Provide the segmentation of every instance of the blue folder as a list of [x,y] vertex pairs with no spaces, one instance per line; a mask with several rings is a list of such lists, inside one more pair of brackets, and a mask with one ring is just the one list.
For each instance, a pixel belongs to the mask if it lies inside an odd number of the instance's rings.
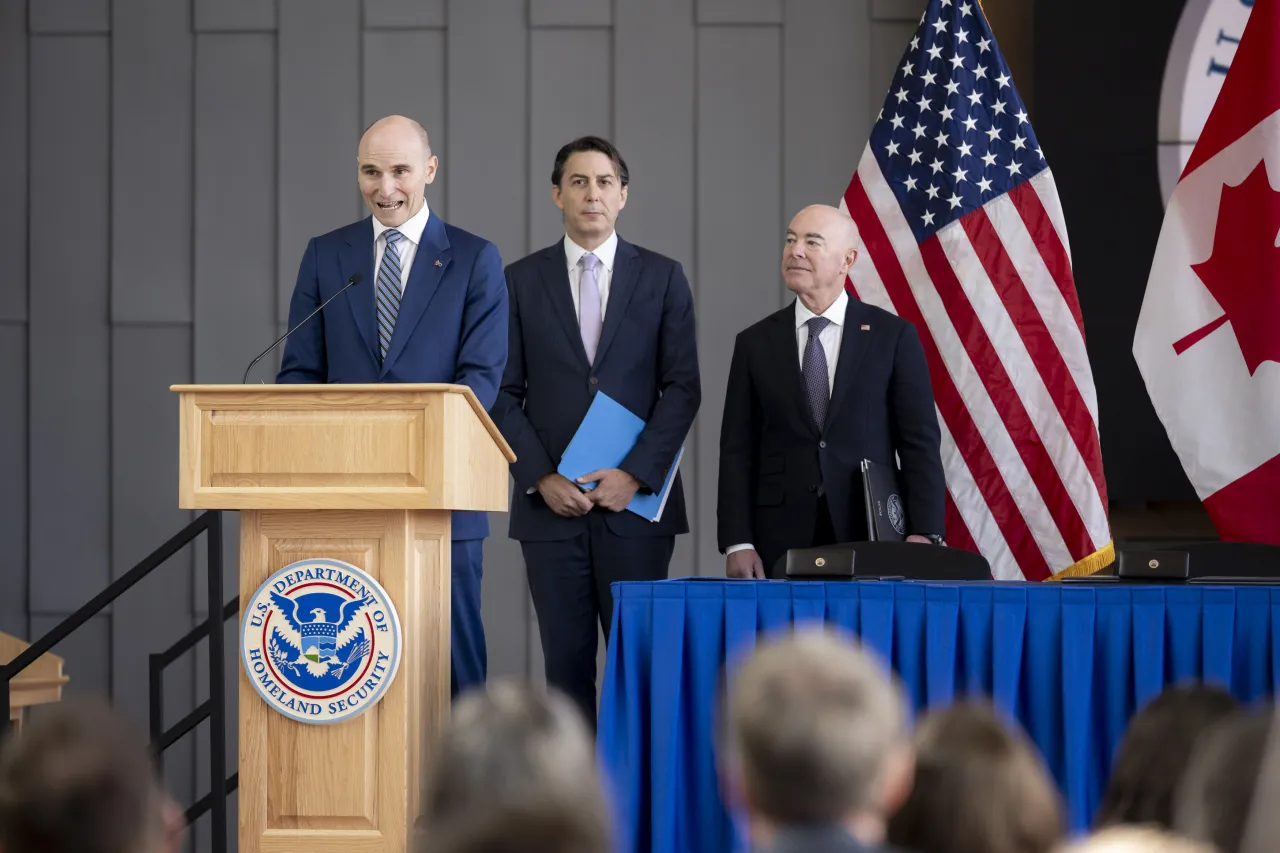
[[[561,475],[576,483],[577,478],[595,471],[618,467],[634,446],[646,423],[642,419],[602,392],[598,392],[578,429],[566,448],[557,470]],[[660,520],[683,454],[682,446],[668,470],[661,491],[648,494],[637,493],[626,509],[655,523]],[[578,484],[585,490],[593,489],[596,484]]]

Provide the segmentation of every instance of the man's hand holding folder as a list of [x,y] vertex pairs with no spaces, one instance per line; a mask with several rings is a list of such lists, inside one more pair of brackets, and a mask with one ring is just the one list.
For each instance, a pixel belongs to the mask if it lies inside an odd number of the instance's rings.
[[594,505],[592,499],[570,480],[556,472],[541,477],[536,484],[536,488],[552,512],[563,517],[579,517],[589,512]]
[[596,484],[586,495],[592,503],[610,511],[619,512],[625,510],[640,489],[641,483],[632,475],[615,467],[592,472],[577,478],[577,483],[583,485]]
[[[567,483],[583,490],[591,504],[612,512],[630,511],[652,522],[660,520],[683,454],[683,449],[678,450],[670,465],[663,471],[661,489],[648,489],[638,476],[622,468],[646,426],[645,421],[600,391],[596,394],[586,415],[562,456],[557,470]],[[554,496],[547,501],[553,510],[563,515],[551,501],[559,497],[560,484],[549,485],[544,492],[542,483],[554,475],[549,475],[537,484],[545,499],[549,490]]]

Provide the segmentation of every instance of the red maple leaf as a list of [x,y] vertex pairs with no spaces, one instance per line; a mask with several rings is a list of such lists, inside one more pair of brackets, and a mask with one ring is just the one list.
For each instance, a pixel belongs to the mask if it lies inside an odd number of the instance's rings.
[[1180,354],[1225,323],[1230,322],[1251,376],[1264,361],[1280,362],[1280,249],[1275,245],[1280,226],[1280,193],[1272,190],[1264,162],[1260,162],[1240,185],[1223,187],[1211,256],[1207,261],[1191,266],[1224,311],[1224,315],[1174,344],[1175,351]]

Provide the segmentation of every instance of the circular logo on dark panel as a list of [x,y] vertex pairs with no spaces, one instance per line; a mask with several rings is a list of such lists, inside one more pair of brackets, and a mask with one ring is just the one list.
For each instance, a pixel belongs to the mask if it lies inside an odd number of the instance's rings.
[[1253,0],[1187,0],[1167,58],[1160,103],[1158,162],[1163,199],[1167,203],[1220,91],[1253,5]]

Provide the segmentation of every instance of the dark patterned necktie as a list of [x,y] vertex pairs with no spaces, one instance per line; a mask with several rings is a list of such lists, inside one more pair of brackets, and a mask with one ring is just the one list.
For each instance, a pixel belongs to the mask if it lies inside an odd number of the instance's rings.
[[807,320],[808,336],[802,362],[802,375],[806,395],[814,422],[819,432],[823,430],[828,410],[830,393],[826,353],[819,338],[822,331],[832,322],[821,316]]
[[401,302],[402,286],[401,263],[398,242],[403,235],[395,229],[389,229],[384,232],[386,247],[378,273],[375,291],[379,341],[381,357],[385,361]]

